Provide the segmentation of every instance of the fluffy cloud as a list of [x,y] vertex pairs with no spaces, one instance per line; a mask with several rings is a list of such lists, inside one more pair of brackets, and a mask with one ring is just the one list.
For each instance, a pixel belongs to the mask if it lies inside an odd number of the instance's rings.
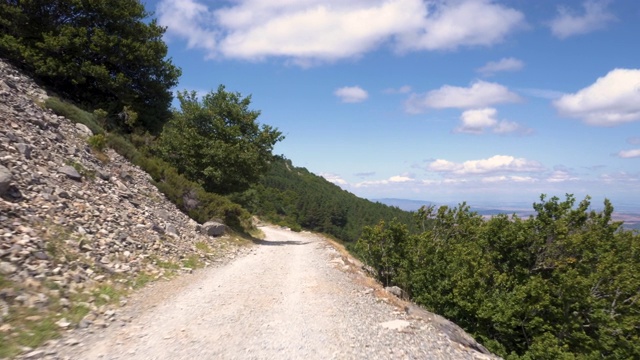
[[160,25],[168,27],[166,36],[185,39],[189,47],[203,49],[210,58],[221,57],[257,60],[272,56],[288,58],[301,65],[356,57],[387,44],[400,51],[455,49],[464,46],[489,46],[501,41],[524,23],[524,16],[520,12],[495,3],[491,0],[461,0],[441,1],[432,3],[421,0],[302,0],[298,1],[246,0],[237,0],[224,7],[209,8],[203,0],[161,0],[156,11]]
[[558,7],[558,16],[551,21],[550,25],[552,33],[557,37],[563,39],[575,35],[585,34],[605,27],[608,23],[616,19],[606,8],[609,2],[608,0],[591,0],[583,2],[584,14],[577,14],[570,9],[563,7]]
[[454,50],[461,46],[487,46],[502,42],[507,35],[524,24],[524,15],[518,11],[496,4],[491,0],[470,0],[466,1],[445,1],[431,4],[433,11],[423,24],[421,31],[401,35],[400,47],[403,49]]
[[412,94],[405,104],[405,110],[410,113],[420,113],[429,108],[478,108],[501,103],[516,102],[520,101],[520,97],[504,86],[496,83],[481,81],[476,81],[469,87],[460,87],[445,85],[438,89],[430,91],[425,94]]
[[516,158],[512,156],[496,155],[490,158],[478,160],[471,160],[460,163],[456,163],[441,159],[438,159],[430,163],[427,167],[428,170],[436,172],[450,173],[459,175],[497,173],[502,172],[541,172],[544,168],[539,162],[522,158]]
[[604,126],[613,126],[640,120],[640,69],[614,69],[591,85],[573,94],[566,94],[553,103],[561,115],[580,119],[589,125]]
[[521,70],[524,66],[524,62],[515,58],[509,57],[511,58],[503,58],[498,61],[492,61],[477,69],[478,72],[485,76],[490,76],[498,72],[511,72]]
[[475,134],[482,134],[486,128],[494,127],[499,123],[495,118],[497,114],[497,110],[493,108],[485,108],[481,109],[468,110],[462,113],[461,117],[462,125],[455,129],[456,132]]
[[632,149],[628,150],[624,150],[620,151],[617,155],[621,158],[633,158],[640,157],[640,149]]
[[342,102],[347,103],[356,103],[364,101],[368,98],[368,93],[361,88],[357,86],[351,87],[343,87],[336,90],[333,94],[340,98]]
[[453,131],[459,133],[477,134],[475,135],[482,134],[488,129],[497,134],[503,134],[515,133],[523,135],[530,134],[532,130],[524,127],[515,122],[505,120],[497,121],[497,110],[493,108],[484,108],[482,109],[475,109],[464,111],[460,117],[462,124]]

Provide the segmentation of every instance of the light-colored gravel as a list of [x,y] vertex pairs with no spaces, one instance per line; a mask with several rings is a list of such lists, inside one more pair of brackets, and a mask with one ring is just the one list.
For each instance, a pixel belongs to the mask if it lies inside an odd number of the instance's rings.
[[262,227],[266,237],[244,255],[223,266],[205,269],[169,282],[155,284],[132,297],[109,328],[91,333],[79,330],[72,332],[55,347],[45,351],[50,357],[65,359],[486,359],[490,357],[453,342],[428,321],[408,317],[403,310],[376,296],[382,290],[369,287],[358,272],[324,239],[311,233],[297,233],[273,227]]

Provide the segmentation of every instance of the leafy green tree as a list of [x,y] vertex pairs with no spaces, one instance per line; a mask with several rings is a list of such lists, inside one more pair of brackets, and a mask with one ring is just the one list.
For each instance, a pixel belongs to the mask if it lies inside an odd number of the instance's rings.
[[[563,201],[556,197],[548,199],[543,195],[540,202],[533,205],[536,214],[526,219],[501,215],[485,220],[464,204],[452,209],[446,207],[421,209],[416,216],[423,232],[417,235],[396,231],[398,224],[380,225],[364,230],[356,248],[364,260],[377,269],[381,281],[401,286],[413,296],[413,300],[450,319],[474,335],[491,350],[508,359],[623,359],[640,358],[640,248],[640,234],[621,229],[621,223],[612,221],[613,207],[607,199],[601,212],[591,210],[589,197],[577,204],[572,194]],[[389,254],[402,254],[398,260]]]
[[175,112],[173,117],[166,125],[159,139],[158,149],[163,158],[192,180],[198,182],[208,191],[221,194],[226,194],[247,190],[251,184],[256,183],[268,169],[273,158],[272,151],[275,144],[284,138],[280,131],[267,125],[260,125],[257,121],[260,112],[249,109],[251,97],[242,97],[240,93],[227,92],[221,84],[217,91],[208,93],[199,101],[196,92],[178,92],[181,110]]
[[[138,0],[105,1],[101,0],[8,0],[0,2],[0,54],[33,75],[64,98],[71,99],[89,108],[102,108],[108,112],[110,121],[113,125],[128,131],[138,127],[157,133],[170,116],[170,106],[173,96],[170,89],[176,85],[181,71],[166,59],[167,47],[162,39],[165,29],[159,26],[155,20],[149,20],[149,14]],[[128,114],[138,113],[138,121],[134,124]]]

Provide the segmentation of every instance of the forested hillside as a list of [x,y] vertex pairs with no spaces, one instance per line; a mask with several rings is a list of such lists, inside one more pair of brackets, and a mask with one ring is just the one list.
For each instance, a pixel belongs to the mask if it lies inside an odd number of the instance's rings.
[[640,234],[622,228],[621,223],[612,221],[613,206],[606,200],[602,212],[591,211],[589,197],[576,205],[573,197],[569,195],[563,200],[541,196],[541,202],[534,205],[535,215],[525,219],[500,215],[486,220],[463,204],[455,208],[422,208],[416,219],[424,224],[424,232],[412,236],[404,223],[396,222],[366,228],[355,248],[364,260],[377,270],[379,279],[388,285],[398,285],[410,294],[414,301],[460,325],[492,351],[509,359],[640,359]]
[[[235,194],[232,198],[250,211],[267,219],[296,229],[303,228],[326,233],[348,242],[357,240],[364,226],[373,225],[382,220],[390,221],[395,218],[402,222],[413,224],[411,213],[379,203],[375,203],[358,197],[344,190],[323,178],[310,172],[306,168],[295,167],[290,160],[278,156],[271,165],[270,170],[259,183],[247,191],[239,194]],[[414,229],[413,225],[409,225],[409,229]]]

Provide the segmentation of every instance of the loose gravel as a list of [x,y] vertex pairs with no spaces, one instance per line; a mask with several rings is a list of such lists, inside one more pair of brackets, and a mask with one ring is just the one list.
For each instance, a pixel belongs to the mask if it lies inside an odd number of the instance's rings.
[[307,232],[299,233],[273,227],[262,227],[266,236],[242,256],[223,266],[201,270],[168,282],[156,283],[133,296],[110,327],[99,331],[75,330],[43,352],[48,358],[67,359],[488,359],[494,358],[455,343],[428,321],[409,316],[392,301],[379,295],[382,290],[365,279],[363,274],[324,238]]

